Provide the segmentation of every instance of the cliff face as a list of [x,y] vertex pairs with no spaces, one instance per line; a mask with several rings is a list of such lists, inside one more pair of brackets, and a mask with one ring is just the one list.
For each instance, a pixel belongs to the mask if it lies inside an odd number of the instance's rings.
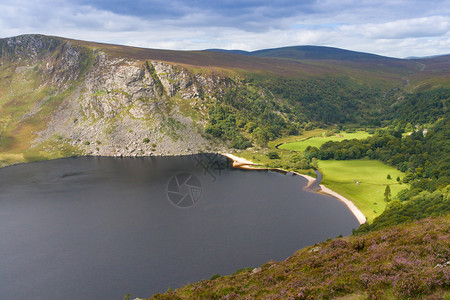
[[21,145],[26,139],[30,150],[51,152],[62,146],[74,149],[81,154],[115,156],[166,155],[183,154],[224,149],[227,145],[203,134],[207,118],[207,104],[215,101],[222,91],[229,86],[231,80],[215,75],[207,75],[196,73],[184,67],[157,61],[136,60],[110,55],[100,50],[77,45],[65,40],[39,36],[23,36],[15,38],[5,39],[0,42],[0,104],[4,107],[16,107],[7,118],[4,108],[0,113],[4,139],[10,139],[10,145],[18,145],[17,136],[22,136]]

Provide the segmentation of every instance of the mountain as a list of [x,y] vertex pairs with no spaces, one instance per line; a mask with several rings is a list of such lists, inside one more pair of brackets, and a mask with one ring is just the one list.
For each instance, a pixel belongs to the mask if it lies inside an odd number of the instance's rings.
[[305,46],[256,51],[246,55],[213,51],[174,51],[121,46],[39,35],[26,35],[0,39],[0,159],[2,165],[16,162],[75,155],[108,155],[117,156],[168,155],[215,151],[259,145],[280,136],[299,133],[309,124],[358,124],[371,127],[392,118],[388,113],[392,105],[401,105],[403,93],[449,86],[449,56],[417,60],[400,60],[333,48]]
[[440,54],[438,55],[425,56],[421,57],[413,56],[407,57],[404,59],[423,59],[438,58],[443,56],[447,56],[449,54]]
[[211,49],[205,51],[211,51],[245,55],[259,57],[263,57],[282,58],[300,60],[333,60],[356,61],[383,60],[398,60],[398,59],[386,57],[378,55],[353,51],[330,47],[318,46],[293,46],[289,47],[285,47],[252,51],[251,52],[239,50],[233,50]]
[[230,50],[214,48],[215,49],[207,49],[202,51],[216,52],[225,53],[234,54],[247,55],[251,55],[252,52],[247,51],[243,50]]

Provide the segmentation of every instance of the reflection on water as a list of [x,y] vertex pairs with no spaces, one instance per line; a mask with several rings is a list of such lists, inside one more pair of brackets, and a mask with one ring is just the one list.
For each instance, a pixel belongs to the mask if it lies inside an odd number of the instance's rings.
[[128,292],[134,297],[143,297],[188,283],[207,278],[216,273],[228,274],[245,267],[256,267],[270,260],[282,260],[300,248],[340,234],[348,234],[359,225],[351,212],[340,202],[328,196],[306,192],[301,189],[307,182],[302,177],[272,172],[236,170],[229,167],[229,161],[223,157],[199,155],[178,157],[119,158],[93,157],[72,158],[0,168],[0,274],[2,281],[0,288],[0,299],[92,299],[96,298],[121,299]]

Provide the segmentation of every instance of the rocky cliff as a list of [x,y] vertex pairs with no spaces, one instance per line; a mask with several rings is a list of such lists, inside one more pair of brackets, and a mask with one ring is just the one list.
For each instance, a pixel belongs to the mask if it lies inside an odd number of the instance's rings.
[[11,147],[21,147],[24,151],[53,152],[66,147],[79,154],[115,156],[172,155],[226,149],[226,144],[205,134],[204,129],[208,115],[207,104],[215,101],[230,83],[229,79],[211,73],[207,74],[190,70],[185,67],[159,61],[141,60],[115,56],[98,49],[78,45],[62,39],[31,35],[5,39],[0,42],[1,55],[0,62],[0,103],[3,107],[0,117],[3,141]]

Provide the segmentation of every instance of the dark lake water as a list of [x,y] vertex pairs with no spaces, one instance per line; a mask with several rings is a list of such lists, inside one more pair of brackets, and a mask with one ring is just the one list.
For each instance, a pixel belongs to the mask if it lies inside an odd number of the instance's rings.
[[240,268],[256,267],[270,260],[283,260],[301,248],[340,234],[347,235],[359,225],[352,213],[339,201],[331,197],[303,191],[307,181],[301,177],[273,172],[236,170],[228,167],[227,160],[221,156],[198,156],[143,158],[97,158],[93,157],[71,158],[13,166],[0,169],[0,299],[122,299],[128,292],[134,297],[148,297],[155,293],[210,277],[214,273],[229,274]]

